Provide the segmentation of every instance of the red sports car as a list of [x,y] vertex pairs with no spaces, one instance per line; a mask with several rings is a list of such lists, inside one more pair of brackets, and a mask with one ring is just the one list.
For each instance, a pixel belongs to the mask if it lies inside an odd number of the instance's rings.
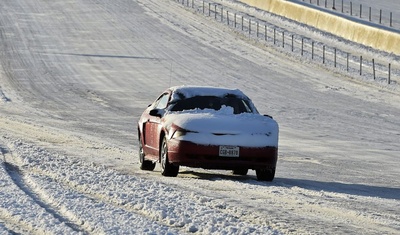
[[211,87],[187,86],[179,86],[167,89],[145,110],[138,122],[138,133],[140,166],[142,170],[154,170],[157,161],[161,164],[161,173],[165,176],[178,176],[179,166],[198,167],[208,169],[216,169],[233,170],[233,174],[246,175],[249,169],[255,169],[258,181],[270,181],[274,179],[277,160],[278,146],[278,123],[269,116],[259,114],[251,100],[240,90]]

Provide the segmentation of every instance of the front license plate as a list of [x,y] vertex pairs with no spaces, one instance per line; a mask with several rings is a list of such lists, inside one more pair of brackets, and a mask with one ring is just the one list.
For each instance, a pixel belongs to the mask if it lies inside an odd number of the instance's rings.
[[235,146],[220,146],[219,149],[219,156],[226,157],[239,157],[239,147]]

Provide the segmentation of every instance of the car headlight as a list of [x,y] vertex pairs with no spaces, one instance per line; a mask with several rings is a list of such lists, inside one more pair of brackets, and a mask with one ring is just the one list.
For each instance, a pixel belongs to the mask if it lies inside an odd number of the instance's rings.
[[186,130],[184,129],[177,129],[174,133],[172,137],[173,138],[178,138],[184,136],[188,133],[198,133],[198,132]]
[[186,135],[187,131],[183,129],[178,129],[180,130],[176,130],[173,136],[173,138],[176,138]]

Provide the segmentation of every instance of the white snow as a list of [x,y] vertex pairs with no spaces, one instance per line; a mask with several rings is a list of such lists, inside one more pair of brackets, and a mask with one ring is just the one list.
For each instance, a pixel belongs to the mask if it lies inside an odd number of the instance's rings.
[[[359,75],[318,65],[309,58],[297,56],[236,30],[201,12],[202,1],[195,0],[196,7],[192,8],[181,2],[169,0],[96,0],[44,1],[0,0],[0,234],[398,234],[400,230],[400,141],[400,98],[397,77],[390,86]],[[257,181],[253,170],[246,176],[235,176],[226,171],[195,169],[182,167],[177,178],[162,177],[158,167],[152,172],[139,170],[136,122],[144,110],[166,87],[188,85],[238,88],[251,98],[260,113],[272,115],[280,126],[278,163],[275,181],[270,183]],[[390,57],[394,66],[399,63],[396,56],[383,54],[295,24],[241,5],[235,1],[219,0],[219,4],[270,22],[338,47],[386,60]],[[398,0],[377,1],[363,0],[366,5],[398,11]]]
[[[179,140],[184,140],[203,145],[229,145],[247,147],[262,147],[269,146],[278,147],[278,124],[273,120],[258,114],[251,113],[233,114],[233,108],[229,107],[223,107],[219,110],[207,109],[201,110],[199,109],[180,112],[172,112],[167,114],[164,118],[167,126],[174,124],[188,131],[185,135],[178,137]],[[223,135],[214,135],[216,134],[225,134]]]

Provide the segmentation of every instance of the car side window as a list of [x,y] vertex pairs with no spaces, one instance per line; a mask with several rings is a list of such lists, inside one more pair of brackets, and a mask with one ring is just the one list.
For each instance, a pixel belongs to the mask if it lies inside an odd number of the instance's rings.
[[160,96],[158,100],[157,100],[155,105],[154,108],[161,109],[165,109],[168,103],[169,97],[169,93],[164,93],[164,94]]

